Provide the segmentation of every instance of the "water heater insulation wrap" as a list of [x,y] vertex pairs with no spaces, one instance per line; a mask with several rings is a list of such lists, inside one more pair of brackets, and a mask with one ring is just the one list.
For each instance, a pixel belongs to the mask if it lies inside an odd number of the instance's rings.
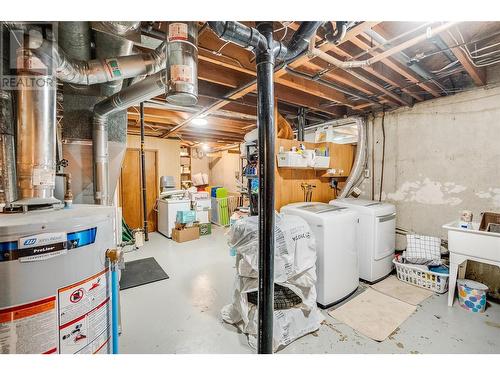
[[0,214],[0,320],[0,353],[111,353],[111,307],[110,276],[105,257],[106,250],[114,246],[113,218],[115,213],[112,207],[88,205],[76,205],[70,209],[35,211],[24,214]]

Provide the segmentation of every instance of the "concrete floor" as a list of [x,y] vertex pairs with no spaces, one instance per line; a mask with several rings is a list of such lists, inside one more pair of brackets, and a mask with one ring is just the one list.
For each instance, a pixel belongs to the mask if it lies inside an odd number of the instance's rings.
[[[125,254],[126,261],[153,256],[169,275],[170,279],[126,290],[121,292],[122,330],[120,349],[121,353],[254,353],[247,343],[246,336],[237,332],[236,328],[221,321],[220,309],[231,301],[234,272],[234,258],[229,255],[224,236],[225,229],[214,227],[213,234],[194,241],[179,244],[156,233],[150,234],[150,241],[140,250]],[[348,326],[335,320],[323,311],[325,320],[319,331],[298,339],[279,353],[500,353],[500,305],[492,303],[484,314],[472,314],[460,308],[456,302],[452,308],[447,307],[446,295],[434,295],[423,302],[412,316],[400,326],[398,330],[382,343],[378,343],[356,332]]]

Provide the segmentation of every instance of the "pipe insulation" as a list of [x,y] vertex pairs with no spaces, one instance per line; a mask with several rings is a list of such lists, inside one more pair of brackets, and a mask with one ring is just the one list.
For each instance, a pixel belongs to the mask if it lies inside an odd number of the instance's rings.
[[54,65],[57,78],[64,82],[83,85],[90,85],[116,81],[121,81],[128,78],[133,78],[140,75],[149,75],[154,74],[165,68],[166,64],[166,42],[161,43],[154,51],[147,53],[101,59],[83,60],[72,59],[59,47],[57,43],[44,40],[40,47],[32,51],[46,64],[53,63]]

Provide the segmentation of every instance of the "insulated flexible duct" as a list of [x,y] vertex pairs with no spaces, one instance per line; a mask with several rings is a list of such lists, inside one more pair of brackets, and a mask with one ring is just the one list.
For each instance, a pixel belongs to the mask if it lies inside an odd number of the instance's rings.
[[358,186],[361,183],[366,163],[368,140],[367,142],[367,137],[366,122],[363,118],[359,117],[355,119],[357,125],[358,135],[358,139],[356,152],[355,159],[351,172],[339,197],[340,198],[344,198],[348,196],[354,187]]

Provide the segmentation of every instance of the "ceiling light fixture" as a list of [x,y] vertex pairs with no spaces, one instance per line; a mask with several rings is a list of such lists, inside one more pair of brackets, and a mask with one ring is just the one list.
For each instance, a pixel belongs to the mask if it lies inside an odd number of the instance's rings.
[[203,126],[207,124],[207,120],[204,118],[196,118],[191,121],[192,125]]

